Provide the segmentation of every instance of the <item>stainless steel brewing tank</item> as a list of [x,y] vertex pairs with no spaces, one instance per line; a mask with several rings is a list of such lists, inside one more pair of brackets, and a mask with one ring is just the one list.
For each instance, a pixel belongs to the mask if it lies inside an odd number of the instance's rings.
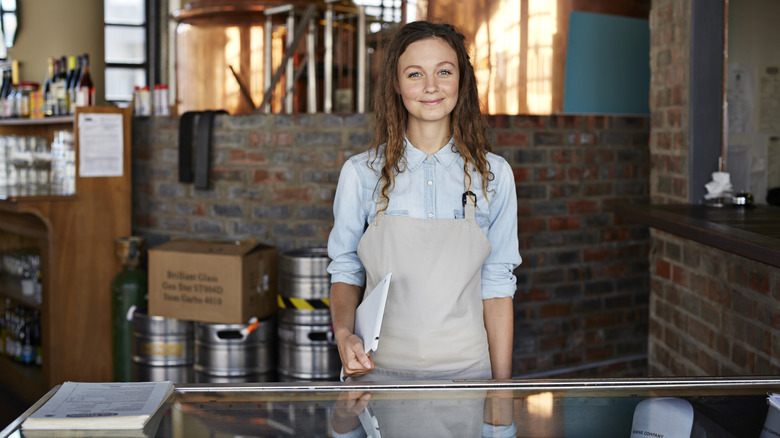
[[[198,0],[187,2],[182,9],[172,12],[171,19],[176,23],[175,44],[176,105],[180,114],[189,111],[223,109],[232,114],[248,114],[262,103],[266,85],[282,61],[287,40],[286,20],[288,12],[272,15],[272,30],[266,31],[266,9],[292,4],[297,12],[296,23],[300,20],[300,14],[312,3],[319,9],[315,21],[321,34],[323,12],[328,5],[321,1],[314,2],[302,0]],[[334,44],[343,56],[333,58],[334,84],[335,91],[348,91],[347,95],[354,95],[356,62],[355,25],[345,25],[335,31]],[[299,80],[294,87],[294,112],[306,111],[306,80]],[[272,112],[282,112],[285,89],[285,79],[283,74],[274,90],[271,102]],[[337,14],[354,14],[358,10],[349,0],[331,4]],[[296,70],[302,67],[306,44],[305,37],[293,55]],[[323,37],[320,33],[317,38],[318,77],[322,72]],[[267,79],[265,49],[270,43],[272,56],[270,74]],[[318,95],[322,95],[322,81],[318,78]],[[244,87],[252,102],[242,92],[240,83]]]

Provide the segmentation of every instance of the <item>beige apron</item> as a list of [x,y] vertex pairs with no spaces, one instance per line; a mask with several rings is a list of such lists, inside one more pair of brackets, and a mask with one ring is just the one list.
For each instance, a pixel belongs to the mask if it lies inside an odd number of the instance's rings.
[[475,207],[471,201],[464,208],[464,219],[446,219],[430,220],[385,214],[380,211],[359,242],[358,254],[366,272],[366,290],[371,291],[388,272],[393,272],[377,350],[372,353],[376,368],[370,373],[355,380],[488,379],[492,377],[486,331],[484,326],[481,287],[481,272],[483,264],[491,251],[491,246],[475,219]]

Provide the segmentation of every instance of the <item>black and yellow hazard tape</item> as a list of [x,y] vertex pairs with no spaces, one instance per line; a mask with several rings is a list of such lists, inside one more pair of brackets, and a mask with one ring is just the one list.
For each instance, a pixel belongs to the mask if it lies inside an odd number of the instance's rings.
[[307,299],[282,297],[282,295],[277,295],[278,300],[277,300],[279,308],[287,309],[308,310],[329,309],[329,298],[307,300]]

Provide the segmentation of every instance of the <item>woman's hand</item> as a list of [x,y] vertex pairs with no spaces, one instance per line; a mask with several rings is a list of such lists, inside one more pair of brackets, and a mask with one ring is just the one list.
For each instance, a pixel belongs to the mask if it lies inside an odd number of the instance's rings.
[[358,416],[367,406],[372,396],[372,392],[352,391],[348,391],[340,394],[331,412],[331,428],[338,433],[345,434],[354,429],[360,426]]
[[372,358],[364,352],[364,344],[360,337],[354,334],[354,324],[355,312],[362,296],[362,287],[338,282],[331,285],[330,305],[334,338],[336,342],[342,364],[344,376],[353,377],[365,375],[374,369],[374,364]]
[[356,377],[364,375],[370,372],[374,369],[373,359],[364,352],[364,344],[360,337],[354,334],[348,334],[341,339],[336,338],[339,354],[341,359],[344,377]]

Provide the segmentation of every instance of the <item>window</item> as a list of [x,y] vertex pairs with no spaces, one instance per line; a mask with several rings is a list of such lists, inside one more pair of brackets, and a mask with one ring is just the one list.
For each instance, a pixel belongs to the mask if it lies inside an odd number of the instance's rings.
[[0,3],[0,30],[2,30],[3,42],[6,47],[13,47],[17,29],[17,9],[16,0],[2,0]]
[[149,82],[148,44],[147,15],[146,0],[104,0],[105,73],[105,100],[116,103],[131,102],[135,86],[147,86]]

